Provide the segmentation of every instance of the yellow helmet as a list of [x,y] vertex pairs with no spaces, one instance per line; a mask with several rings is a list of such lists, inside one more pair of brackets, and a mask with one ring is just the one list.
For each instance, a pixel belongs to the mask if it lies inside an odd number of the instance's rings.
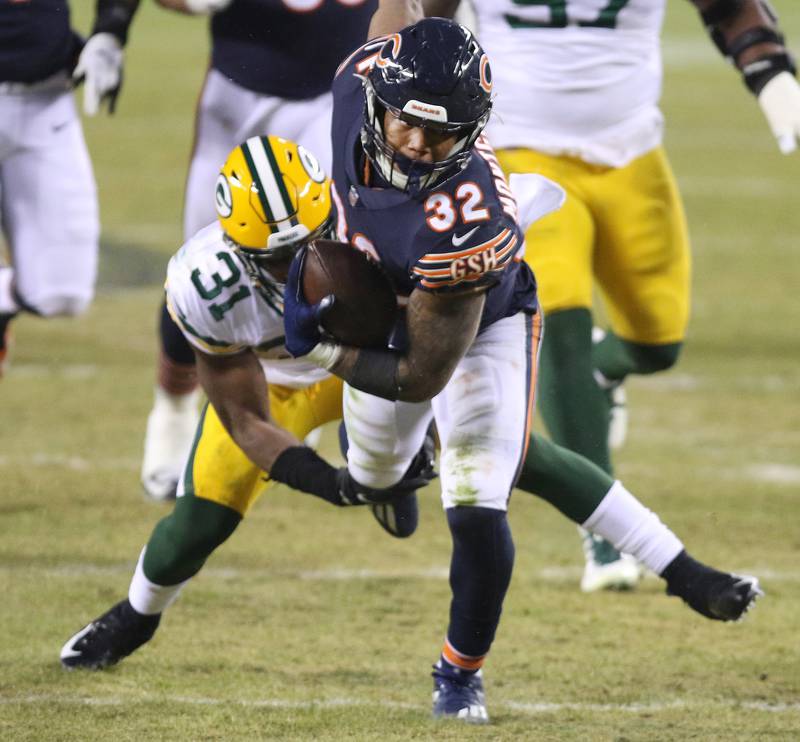
[[304,243],[322,236],[331,236],[334,226],[334,214],[331,203],[331,184],[315,156],[300,145],[276,136],[252,137],[234,149],[229,155],[217,179],[215,197],[218,218],[226,235],[243,253],[259,262],[270,262],[289,258]]

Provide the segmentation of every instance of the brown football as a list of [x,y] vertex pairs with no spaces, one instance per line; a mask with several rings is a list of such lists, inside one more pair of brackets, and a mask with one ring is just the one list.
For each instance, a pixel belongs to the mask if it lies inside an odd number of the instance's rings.
[[335,297],[334,305],[322,319],[322,326],[334,339],[343,344],[364,348],[384,348],[397,318],[397,302],[391,283],[381,267],[364,253],[349,244],[332,240],[318,239],[307,248],[302,280],[303,291],[306,301],[312,304],[331,294]]

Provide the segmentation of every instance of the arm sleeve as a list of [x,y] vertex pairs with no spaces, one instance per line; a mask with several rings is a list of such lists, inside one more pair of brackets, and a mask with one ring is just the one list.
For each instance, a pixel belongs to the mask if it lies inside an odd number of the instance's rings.
[[129,27],[138,8],[140,0],[97,0],[95,23],[92,30],[92,34],[103,33],[110,33],[117,37],[124,47],[127,41]]

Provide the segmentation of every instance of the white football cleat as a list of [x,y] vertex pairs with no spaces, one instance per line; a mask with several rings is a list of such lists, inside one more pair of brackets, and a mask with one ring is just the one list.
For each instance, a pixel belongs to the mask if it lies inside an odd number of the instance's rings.
[[[627,437],[628,423],[627,396],[624,388],[623,381],[617,381],[606,378],[599,370],[594,369],[594,379],[606,396],[609,408],[609,418],[608,445],[611,450],[618,450],[623,446]],[[606,332],[600,327],[592,327],[592,344],[598,344],[606,336]]]
[[645,571],[641,564],[631,555],[619,552],[606,540],[579,527],[586,561],[580,585],[582,592],[589,593],[601,590],[629,590],[634,589],[642,577]]
[[175,497],[182,470],[193,443],[199,418],[199,403],[201,392],[197,389],[185,395],[172,395],[157,387],[155,391],[155,401],[147,422],[141,477],[141,482],[145,492],[151,498],[158,501],[171,499]]

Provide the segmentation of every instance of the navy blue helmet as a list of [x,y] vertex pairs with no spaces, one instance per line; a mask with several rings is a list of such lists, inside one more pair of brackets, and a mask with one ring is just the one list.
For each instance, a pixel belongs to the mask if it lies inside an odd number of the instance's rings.
[[[365,118],[361,139],[366,154],[385,179],[394,186],[415,195],[467,167],[472,146],[487,122],[491,111],[491,73],[487,56],[471,32],[460,24],[444,18],[426,18],[390,36],[381,49],[374,65],[364,78]],[[410,125],[427,128],[447,136],[456,136],[456,142],[444,160],[430,163],[412,159],[400,154],[386,142],[383,129],[384,115],[387,110]]]

